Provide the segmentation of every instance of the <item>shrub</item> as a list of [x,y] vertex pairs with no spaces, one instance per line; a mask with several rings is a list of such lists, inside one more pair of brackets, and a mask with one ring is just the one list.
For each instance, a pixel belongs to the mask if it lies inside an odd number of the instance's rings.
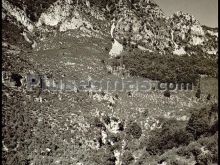
[[201,154],[196,157],[196,162],[200,165],[204,165],[211,164],[212,160],[212,155],[209,153],[205,153],[207,154]]
[[218,130],[218,106],[217,104],[213,104],[210,109],[208,108],[202,108],[199,110],[195,110],[193,111],[189,120],[186,128],[188,132],[192,133],[196,139],[197,139],[202,136],[210,136],[215,134]]
[[193,115],[190,119],[187,126],[187,130],[193,134],[196,139],[197,139],[203,134],[207,132],[209,127],[206,120],[202,119],[201,120],[195,116]]
[[105,60],[103,58],[101,61],[102,64],[105,64]]
[[129,90],[129,92],[127,92],[128,96],[132,96],[132,94]]
[[169,91],[168,90],[164,92],[164,96],[166,97],[170,97],[170,95],[171,95]]
[[170,149],[171,149],[174,147],[178,147],[181,145],[188,145],[191,140],[192,142],[193,138],[193,137],[191,133],[187,132],[184,126],[179,122],[175,120],[170,120],[166,122],[165,122],[160,130],[155,130],[152,134],[148,140],[146,147],[146,151],[150,153],[151,155],[162,154],[165,150]]
[[131,123],[130,122],[127,126],[126,130],[125,130],[127,135],[131,136],[136,139],[139,139],[140,138],[142,134],[142,130],[140,126],[135,122]]
[[147,109],[145,109],[142,115],[145,117],[148,117],[149,113],[149,110]]
[[215,135],[203,138],[201,138],[197,141],[208,150],[209,150],[209,151],[212,155],[212,161],[213,163],[217,163],[218,161],[218,133],[215,134]]
[[118,99],[119,99],[119,95],[117,94],[115,94],[115,98]]
[[214,104],[213,104],[211,108],[211,112],[218,112],[218,104],[216,103]]
[[198,89],[195,95],[198,99],[199,98],[201,97],[201,91],[202,90]]
[[134,159],[133,155],[128,151],[127,151],[123,154],[122,159],[122,165],[129,165]]
[[191,153],[186,146],[182,146],[184,147],[180,147],[177,151],[177,153],[179,156],[183,156],[187,158],[190,158],[191,154]]
[[98,117],[94,117],[92,123],[95,127],[105,127],[103,123],[102,123]]
[[120,140],[120,135],[116,134],[116,135],[111,134],[109,137],[110,140],[114,143],[121,141]]
[[210,100],[211,98],[211,94],[208,94],[207,98],[205,99]]
[[109,116],[105,116],[104,115],[103,120],[105,123],[106,124],[108,124],[106,125],[110,124],[111,121]]
[[93,163],[98,164],[112,165],[116,165],[115,164],[116,159],[113,152],[109,150],[105,150],[107,151],[100,149],[102,150],[98,150],[97,152],[92,153],[93,155]]
[[202,153],[201,148],[202,147],[199,143],[195,142],[190,143],[187,147],[187,150],[193,155],[196,157],[197,156],[201,154]]
[[119,129],[117,130],[121,131],[124,131],[124,124],[123,123],[119,123],[118,125]]

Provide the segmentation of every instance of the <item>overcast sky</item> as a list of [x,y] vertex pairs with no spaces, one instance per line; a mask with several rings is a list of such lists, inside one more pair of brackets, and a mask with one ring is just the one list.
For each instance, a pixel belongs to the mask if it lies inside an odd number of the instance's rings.
[[201,24],[206,25],[212,27],[218,27],[218,0],[154,0],[160,7],[165,13],[165,14],[169,16],[177,11],[181,11],[194,15],[195,17]]

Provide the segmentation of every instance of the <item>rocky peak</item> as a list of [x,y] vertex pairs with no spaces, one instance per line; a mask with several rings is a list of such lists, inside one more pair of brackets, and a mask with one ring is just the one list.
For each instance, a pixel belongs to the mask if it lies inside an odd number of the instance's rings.
[[[3,16],[8,15],[16,19],[22,26],[30,32],[37,32],[39,33],[53,31],[63,32],[69,30],[73,30],[78,29],[85,33],[89,33],[90,36],[103,36],[114,37],[114,41],[118,41],[116,45],[120,45],[120,52],[122,51],[121,47],[130,49],[132,47],[138,47],[145,51],[156,51],[163,54],[170,53],[181,55],[186,54],[190,54],[189,49],[186,50],[186,47],[193,47],[197,46],[201,47],[202,51],[206,53],[216,51],[217,39],[217,32],[203,27],[196,18],[189,14],[179,11],[167,18],[158,5],[152,0],[104,0],[98,2],[94,0],[57,0],[56,2],[52,0],[47,3],[40,3],[40,1],[34,1],[32,4],[42,4],[34,7],[30,6],[30,1],[21,1],[16,2],[9,0],[10,1],[3,0]],[[36,19],[31,19],[34,14]],[[211,45],[206,42],[212,43]],[[112,28],[114,23],[114,29]]]

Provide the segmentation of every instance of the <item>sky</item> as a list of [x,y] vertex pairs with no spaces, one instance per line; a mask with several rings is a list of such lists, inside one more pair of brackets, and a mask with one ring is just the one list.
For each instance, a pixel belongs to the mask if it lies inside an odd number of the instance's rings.
[[192,15],[203,25],[209,26],[212,27],[218,27],[218,0],[153,0],[157,3],[167,16],[169,16],[176,12],[181,10],[182,11],[186,13],[188,13]]

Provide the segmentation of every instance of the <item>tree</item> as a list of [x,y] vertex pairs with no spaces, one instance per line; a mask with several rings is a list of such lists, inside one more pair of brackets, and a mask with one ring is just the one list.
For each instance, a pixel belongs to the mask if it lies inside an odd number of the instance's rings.
[[197,139],[202,135],[208,132],[209,128],[210,128],[209,125],[208,115],[209,116],[207,109],[203,108],[199,110],[195,110],[192,114],[189,120],[186,128],[188,132],[192,133],[193,134],[195,139]]

